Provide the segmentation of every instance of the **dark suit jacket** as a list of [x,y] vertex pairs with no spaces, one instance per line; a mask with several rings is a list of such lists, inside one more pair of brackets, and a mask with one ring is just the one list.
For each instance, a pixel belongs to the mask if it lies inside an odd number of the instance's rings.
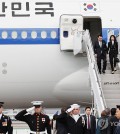
[[94,53],[98,55],[96,56],[99,57],[102,55],[102,56],[106,56],[108,48],[107,50],[107,48],[106,43],[103,39],[102,42],[102,46],[101,48],[98,41],[95,42],[94,47]]
[[11,124],[12,124],[10,117],[3,115],[2,116],[0,120],[0,133],[7,133],[8,131],[8,134],[13,134],[13,128]]
[[65,122],[64,124],[58,121],[56,119],[58,119],[56,118],[60,115],[55,115],[54,114],[53,119],[56,120],[56,124],[56,128],[57,132],[56,134],[68,134],[67,131],[67,127]]
[[[91,134],[96,134],[96,120],[95,116],[91,115],[90,116],[90,122],[91,130]],[[87,119],[86,115],[83,116],[85,120],[85,132],[87,129]]]
[[83,118],[80,116],[77,122],[70,116],[66,114],[68,113],[63,113],[57,117],[57,121],[62,123],[66,125],[67,125],[67,129],[68,133],[73,134],[84,134],[84,127]]
[[120,124],[119,122],[118,126],[117,126],[114,134],[120,134]]
[[114,42],[113,46],[111,41],[110,43],[109,41],[108,46],[108,50],[109,54],[114,54],[116,57],[118,53],[118,42]]
[[109,122],[109,124],[110,134],[114,134],[115,132],[115,130],[117,126],[117,124],[119,121],[116,116],[113,116],[109,117],[110,124]]

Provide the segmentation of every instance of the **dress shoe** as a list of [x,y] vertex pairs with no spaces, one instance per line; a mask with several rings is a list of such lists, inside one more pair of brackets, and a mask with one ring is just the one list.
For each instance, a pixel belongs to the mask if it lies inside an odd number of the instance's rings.
[[105,70],[102,70],[103,73],[105,73]]
[[114,67],[114,71],[117,71],[116,67]]
[[112,71],[112,74],[114,74],[114,71]]

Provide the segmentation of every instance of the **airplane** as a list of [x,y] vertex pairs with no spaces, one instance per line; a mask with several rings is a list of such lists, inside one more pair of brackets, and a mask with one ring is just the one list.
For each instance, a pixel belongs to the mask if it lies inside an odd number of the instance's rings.
[[[119,37],[119,20],[116,16],[120,3],[118,0],[105,1],[103,0],[71,0],[67,1],[57,0],[46,0],[42,1],[34,0],[21,0],[17,1],[11,0],[2,0],[0,3],[0,23],[0,60],[1,64],[0,69],[1,70],[0,77],[0,100],[5,102],[5,108],[12,109],[26,108],[31,106],[30,102],[34,100],[40,100],[44,101],[44,106],[48,108],[58,108],[69,105],[73,103],[77,103],[83,106],[86,105],[91,105],[92,100],[93,96],[92,96],[89,78],[88,65],[88,61],[87,57],[85,53],[80,53],[74,56],[72,50],[61,50],[62,35],[61,33],[62,21],[66,21],[66,15],[68,20],[70,20],[69,24],[72,28],[67,30],[72,33],[69,35],[72,37],[76,29],[73,28],[77,25],[77,16],[82,16],[83,19],[82,24],[83,30],[89,29],[91,37],[93,43],[97,39],[97,35],[102,32],[103,38],[107,42],[111,33]],[[69,36],[68,32],[64,31],[65,36]],[[68,41],[70,42],[66,42],[66,46],[72,42]],[[111,10],[114,5],[115,9]],[[86,104],[83,102],[89,102]]]

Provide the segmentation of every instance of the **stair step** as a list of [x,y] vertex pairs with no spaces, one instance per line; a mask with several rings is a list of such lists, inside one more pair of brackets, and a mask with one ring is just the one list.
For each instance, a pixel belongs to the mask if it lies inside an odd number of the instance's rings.
[[112,107],[116,107],[116,105],[120,104],[120,99],[105,99],[106,101],[107,107],[112,108]]
[[105,100],[106,99],[119,99],[120,98],[120,94],[115,93],[111,94],[107,93],[108,94],[104,93]]
[[[120,81],[120,74],[101,74],[100,77],[102,82],[110,80],[108,81],[116,81],[116,79],[119,79]],[[119,69],[119,71],[120,71],[120,70]]]
[[114,75],[115,74],[120,74],[120,70],[116,69],[118,70],[113,72],[115,73],[113,74],[112,73],[111,69],[108,70],[107,68],[105,72],[107,72],[104,74],[108,74]]
[[[100,74],[100,76],[102,88],[106,103],[107,107],[111,108],[116,107],[116,105],[120,104],[120,63],[117,63],[116,68],[118,70],[113,73],[115,74],[112,74],[111,67],[109,60],[109,55],[107,55],[107,63],[106,72],[107,73],[103,74],[104,73]],[[104,66],[102,65],[101,65],[102,68]],[[103,64],[103,62],[101,63]]]
[[100,75],[101,81],[103,92],[105,99],[107,107],[111,108],[116,107],[116,105],[120,103],[120,70],[115,71],[115,74],[111,74],[111,70],[106,70],[106,74],[102,74]]
[[106,94],[119,94],[120,96],[120,89],[111,89],[113,90],[109,89],[107,89],[102,91]]

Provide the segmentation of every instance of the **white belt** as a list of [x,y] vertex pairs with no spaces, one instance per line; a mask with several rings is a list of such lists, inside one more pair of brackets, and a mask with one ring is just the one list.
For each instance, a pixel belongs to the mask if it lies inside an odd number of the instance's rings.
[[30,133],[35,134],[46,134],[46,132],[44,131],[39,132],[31,131],[30,132]]

